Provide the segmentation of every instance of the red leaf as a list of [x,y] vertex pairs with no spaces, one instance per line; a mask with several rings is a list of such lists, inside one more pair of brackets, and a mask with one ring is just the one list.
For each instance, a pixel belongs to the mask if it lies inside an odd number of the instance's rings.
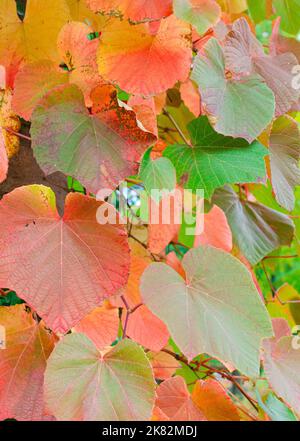
[[16,291],[45,321],[48,326],[56,332],[66,332],[95,307],[99,305],[103,299],[113,295],[126,284],[129,268],[129,249],[126,234],[123,227],[109,224],[99,225],[96,220],[96,211],[102,204],[92,198],[76,193],[69,193],[66,199],[64,217],[60,218],[56,210],[54,194],[48,187],[33,185],[18,188],[4,197],[0,203],[0,221],[2,228],[0,244],[0,284]]

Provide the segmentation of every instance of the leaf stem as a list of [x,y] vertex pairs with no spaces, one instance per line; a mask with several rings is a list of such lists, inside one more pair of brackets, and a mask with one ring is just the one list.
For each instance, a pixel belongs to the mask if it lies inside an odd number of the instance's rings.
[[32,140],[31,137],[28,136],[15,131],[13,129],[6,127],[3,128],[9,133],[23,139],[30,141]]
[[176,121],[170,113],[165,109],[163,109],[163,114],[168,117],[168,118],[174,126],[181,137],[185,143],[185,144],[190,145],[189,141],[188,140],[179,126]]

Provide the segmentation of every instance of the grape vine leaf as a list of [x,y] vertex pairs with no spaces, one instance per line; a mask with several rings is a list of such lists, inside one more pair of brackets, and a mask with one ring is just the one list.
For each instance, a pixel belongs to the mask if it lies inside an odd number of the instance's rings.
[[32,117],[31,133],[33,151],[38,163],[47,175],[57,171],[73,176],[89,189],[95,193],[101,188],[114,189],[125,177],[136,174],[138,167],[137,162],[146,147],[153,143],[156,137],[142,128],[136,120],[134,112],[118,103],[115,89],[111,86],[100,86],[93,90],[91,97],[93,104],[91,115],[85,106],[82,94],[76,86],[69,85],[50,92],[42,100],[36,108]]
[[232,27],[232,31],[227,35],[225,42],[224,50],[226,66],[229,70],[243,76],[251,74],[259,74],[265,81],[267,85],[274,93],[276,105],[276,115],[279,116],[286,113],[300,98],[300,90],[296,90],[293,86],[293,77],[294,79],[293,69],[298,65],[298,61],[294,54],[290,53],[286,53],[274,56],[265,54],[262,44],[258,41],[252,33],[249,24],[244,17],[235,21]]
[[2,230],[0,242],[0,285],[9,287],[17,292],[44,320],[48,327],[57,332],[66,332],[101,302],[105,298],[113,295],[127,283],[130,262],[127,235],[122,226],[109,224],[103,225],[97,224],[96,211],[103,203],[79,193],[69,193],[65,202],[65,210],[63,218],[58,215],[55,205],[54,193],[48,187],[35,185],[16,188],[0,201],[0,215]]
[[[114,20],[103,32],[98,51],[98,63],[100,75],[106,80],[117,84],[126,92],[148,96],[163,92],[170,88],[178,81],[185,81],[189,75],[192,58],[191,41],[191,33],[189,25],[179,20],[173,14],[160,22],[146,23],[133,26],[125,21]],[[126,64],[126,70],[123,69]]]
[[234,242],[249,262],[253,265],[257,264],[263,258],[270,253],[283,245],[290,245],[293,239],[295,227],[291,219],[284,214],[270,208],[259,203],[248,201],[241,201],[236,193],[228,185],[222,189],[217,189],[212,199],[225,213],[233,234]]
[[120,342],[109,351],[98,351],[94,344],[84,334],[76,333],[65,336],[63,340],[57,344],[48,362],[45,377],[45,399],[48,407],[58,420],[137,421],[150,419],[155,396],[155,384],[150,363],[141,347],[134,342],[126,339]]
[[240,419],[238,411],[230,397],[226,394],[225,390],[220,383],[213,379],[210,378],[204,381],[200,380],[197,381],[193,390],[192,397],[193,401],[209,421],[239,421]]
[[207,30],[217,24],[220,18],[221,14],[221,9],[218,3],[214,0],[174,0],[173,5],[175,15],[180,19],[192,24],[200,35],[204,34]]
[[70,18],[70,12],[67,3],[63,0],[53,0],[51,3],[38,0],[27,0],[26,13],[23,21],[18,17],[15,0],[5,0],[0,2],[0,27],[1,31],[0,52],[0,63],[15,75],[19,67],[25,63],[47,59],[54,61],[59,62],[59,57],[56,48],[56,42],[57,36],[61,28]]
[[232,76],[227,77],[225,74],[225,59],[222,47],[215,38],[211,38],[204,47],[204,55],[197,55],[194,62],[192,78],[199,86],[202,100],[208,113],[216,119],[215,130],[223,135],[244,138],[251,142],[266,128],[273,118],[275,110],[275,99],[272,91],[257,74],[249,75],[243,79],[239,79]]
[[194,403],[183,378],[179,376],[176,376],[168,379],[158,386],[156,393],[157,393],[157,397],[155,405],[154,414],[159,420],[164,421],[205,421],[206,419],[204,415],[198,407]]
[[177,172],[177,179],[185,178],[184,187],[191,190],[196,191],[203,188],[205,198],[210,198],[216,188],[221,187],[226,183],[247,182],[253,182],[265,176],[265,165],[264,158],[267,154],[267,150],[256,140],[250,145],[245,139],[239,138],[226,137],[216,132],[211,126],[207,117],[203,116],[192,121],[188,126],[192,141],[192,146],[176,144],[169,146],[164,150],[163,155],[171,160]]
[[298,123],[289,116],[282,116],[276,120],[273,124],[270,136],[270,158],[271,176],[272,184],[277,202],[287,210],[292,211],[295,205],[294,188],[300,184],[300,171],[299,167],[300,155],[300,133]]
[[43,390],[44,374],[47,359],[53,349],[56,338],[46,330],[43,322],[37,323],[33,318],[31,314],[25,311],[24,305],[17,305],[13,306],[0,308],[0,324],[5,327],[6,339],[6,349],[0,350],[0,419],[14,418],[18,420],[41,420],[46,418],[45,408],[43,398]]
[[76,332],[82,333],[92,340],[98,349],[101,349],[112,344],[116,340],[118,336],[119,324],[119,313],[117,308],[110,307],[106,304],[96,308],[81,320],[74,328]]
[[250,273],[237,259],[221,250],[208,246],[191,249],[186,253],[182,261],[183,268],[186,274],[186,281],[174,270],[164,263],[152,263],[145,271],[141,279],[141,293],[145,304],[162,320],[166,323],[173,339],[189,360],[202,353],[206,353],[231,363],[241,371],[251,376],[259,375],[259,352],[261,339],[272,335],[272,329],[269,317],[260,297],[255,287]]

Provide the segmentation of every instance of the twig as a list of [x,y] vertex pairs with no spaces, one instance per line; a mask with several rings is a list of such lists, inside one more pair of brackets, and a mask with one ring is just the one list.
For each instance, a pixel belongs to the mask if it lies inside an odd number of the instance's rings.
[[202,362],[202,366],[206,368],[213,373],[216,373],[227,379],[233,383],[242,394],[251,404],[256,411],[258,411],[258,408],[256,404],[255,405],[255,400],[247,393],[231,374],[228,374],[221,370],[213,368],[209,366],[205,365],[206,364]]
[[185,143],[185,144],[190,145],[189,141],[188,140],[175,120],[171,114],[165,109],[163,109],[163,114],[168,117],[171,122],[174,126],[181,137]]
[[13,129],[6,127],[4,127],[5,130],[11,134],[12,134],[20,138],[30,141],[32,140],[31,137],[28,136],[15,131]]
[[198,379],[200,379],[200,378],[197,371],[198,371],[198,368],[196,368],[190,365],[188,361],[185,357],[178,354],[172,351],[165,348],[164,347],[161,351],[166,353],[172,356],[178,361],[182,362],[184,364],[193,372]]
[[296,254],[294,255],[278,256],[267,256],[263,258],[263,260],[276,259],[288,259],[300,257]]

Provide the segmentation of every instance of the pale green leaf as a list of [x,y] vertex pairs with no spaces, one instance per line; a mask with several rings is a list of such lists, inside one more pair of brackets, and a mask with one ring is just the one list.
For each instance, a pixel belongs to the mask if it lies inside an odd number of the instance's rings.
[[154,381],[151,366],[143,350],[135,342],[128,340],[123,340],[106,353],[98,350],[92,341],[83,334],[76,333],[65,336],[58,344],[48,360],[45,376],[45,399],[50,412],[59,420],[135,421],[150,419],[154,402]]
[[259,352],[261,339],[272,335],[272,329],[268,314],[256,289],[251,276],[246,267],[233,256],[213,247],[205,246],[190,250],[183,258],[182,264],[186,274],[186,281],[171,267],[163,263],[152,263],[145,271],[142,277],[140,287],[143,300],[153,313],[166,323],[173,339],[189,360],[202,353],[207,353],[212,356],[231,363],[241,371],[251,376],[259,375]]

